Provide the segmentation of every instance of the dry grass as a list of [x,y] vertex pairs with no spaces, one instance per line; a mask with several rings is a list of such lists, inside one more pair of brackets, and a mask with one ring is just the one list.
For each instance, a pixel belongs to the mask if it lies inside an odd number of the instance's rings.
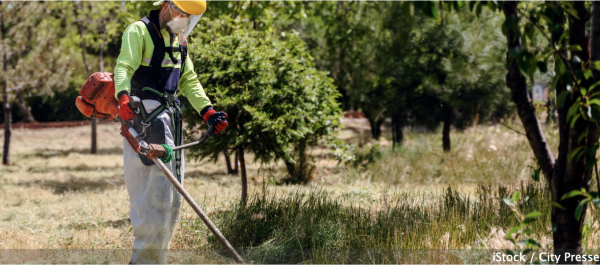
[[[13,129],[11,165],[0,168],[0,250],[17,249],[118,249],[131,250],[133,238],[128,220],[129,202],[123,179],[122,140],[117,125],[99,125],[99,155],[89,155],[90,127],[33,130]],[[292,185],[268,185],[266,189],[278,196],[288,195],[300,189],[308,190],[316,188],[323,190],[333,199],[339,199],[346,205],[370,206],[374,209],[382,208],[388,191],[418,191],[438,193],[444,191],[448,185],[460,185],[460,190],[469,194],[480,184],[515,183],[528,179],[532,155],[525,137],[499,126],[479,126],[460,133],[452,132],[453,150],[449,155],[441,153],[441,139],[440,135],[411,133],[407,135],[405,147],[395,153],[385,152],[382,159],[363,170],[335,166],[336,162],[321,156],[323,150],[315,149],[312,154],[319,158],[315,181],[306,186]],[[216,161],[186,162],[186,188],[209,214],[220,213],[229,208],[239,196],[241,189],[239,177],[226,175],[224,157]],[[206,246],[207,240],[190,231],[186,223],[193,223],[196,215],[185,202],[181,214],[183,230],[177,229],[171,244],[171,249],[187,249]],[[260,194],[263,184],[272,182],[270,175],[280,178],[285,172],[276,165],[262,166],[248,163],[250,195]],[[170,255],[172,262],[189,263],[223,263],[229,260],[208,252],[181,256]],[[60,255],[40,254],[33,256],[9,256],[12,263],[61,262]],[[506,244],[499,236],[504,229],[498,228],[486,235],[479,237],[492,248],[501,248]],[[349,130],[340,131],[339,137],[350,140],[363,139],[370,133],[365,128],[362,133]],[[112,263],[128,263],[129,256],[122,253],[107,255]],[[105,262],[105,258],[73,253],[74,257],[81,256],[83,262]],[[599,249],[597,228],[588,245]],[[547,135],[551,144],[556,145],[556,131],[549,129]],[[382,140],[378,143],[385,149],[390,147],[389,141]],[[247,162],[252,162],[252,154],[247,154]],[[2,256],[0,263],[6,263],[7,256]]]

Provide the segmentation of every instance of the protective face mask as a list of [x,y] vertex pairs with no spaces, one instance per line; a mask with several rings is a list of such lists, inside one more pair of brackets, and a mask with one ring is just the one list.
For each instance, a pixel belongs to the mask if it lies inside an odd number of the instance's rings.
[[184,33],[187,28],[189,19],[188,17],[184,18],[175,18],[169,22],[168,21],[167,25],[171,30],[174,33]]
[[[189,17],[176,17],[178,18],[173,18],[169,23],[168,21],[167,25],[171,30],[174,33],[184,33],[188,27]],[[169,12],[172,14],[170,7],[169,8]]]

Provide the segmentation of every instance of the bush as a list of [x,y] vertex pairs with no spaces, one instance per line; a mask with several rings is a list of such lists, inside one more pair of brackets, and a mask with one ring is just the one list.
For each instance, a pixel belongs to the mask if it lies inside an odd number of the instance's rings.
[[[335,141],[334,129],[341,124],[342,111],[335,99],[340,95],[325,72],[316,70],[302,40],[292,33],[282,39],[264,38],[236,35],[218,38],[209,44],[202,45],[191,50],[196,72],[201,83],[217,109],[228,113],[229,127],[211,141],[200,147],[190,149],[190,156],[198,158],[210,157],[214,159],[226,147],[240,150],[242,178],[245,174],[243,151],[248,150],[255,154],[255,160],[266,163],[281,159],[285,161],[290,179],[299,182],[310,181],[312,165],[305,153],[308,146],[315,145],[321,140],[331,144]],[[207,126],[197,112],[187,108],[185,115],[189,124],[184,133],[187,139],[192,140],[199,129],[207,129]]]

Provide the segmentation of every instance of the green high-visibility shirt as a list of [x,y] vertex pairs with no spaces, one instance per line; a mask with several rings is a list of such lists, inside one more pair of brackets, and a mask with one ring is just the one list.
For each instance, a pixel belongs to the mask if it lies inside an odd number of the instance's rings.
[[[141,65],[148,66],[152,57],[154,48],[154,44],[145,24],[141,21],[137,21],[128,26],[122,37],[121,51],[118,57],[114,71],[115,91],[115,98],[122,91],[131,92],[131,80],[134,73]],[[181,94],[186,97],[194,108],[199,113],[204,108],[212,105],[203,88],[197,78],[197,74],[193,71],[193,64],[189,56],[186,57],[185,68],[178,84]],[[160,32],[165,43],[165,47],[171,47],[171,39],[167,29],[161,29]],[[165,59],[162,63],[162,67],[168,67],[181,68],[181,64],[173,64],[169,56],[165,52]],[[174,35],[172,43],[174,47],[179,47],[178,37]],[[174,52],[173,56],[181,62],[181,57],[180,52]]]

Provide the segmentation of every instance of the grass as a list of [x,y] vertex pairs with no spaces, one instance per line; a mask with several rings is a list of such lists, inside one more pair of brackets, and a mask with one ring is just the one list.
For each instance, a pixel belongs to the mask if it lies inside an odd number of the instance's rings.
[[[478,126],[462,132],[452,132],[452,153],[441,152],[441,134],[407,133],[404,147],[392,150],[389,142],[383,139],[377,143],[368,143],[361,136],[369,135],[367,131],[344,130],[338,134],[346,140],[366,143],[357,153],[366,154],[377,144],[382,157],[364,166],[354,167],[338,166],[320,148],[312,151],[318,167],[314,181],[307,185],[272,185],[285,174],[282,164],[260,165],[248,163],[250,198],[245,206],[239,202],[240,185],[239,177],[227,175],[223,157],[216,161],[186,162],[186,188],[235,247],[241,248],[244,259],[258,263],[489,263],[489,256],[477,252],[513,247],[503,236],[517,222],[500,200],[516,190],[539,194],[532,201],[522,206],[524,212],[536,210],[544,213],[533,226],[533,236],[545,245],[551,242],[548,195],[542,184],[530,183],[532,154],[525,137],[500,126]],[[0,168],[0,252],[40,249],[45,252],[0,256],[0,263],[127,263],[133,239],[128,219],[129,203],[123,179],[122,160],[122,141],[116,125],[99,125],[100,155],[89,155],[89,127],[33,130],[17,129],[13,131],[12,165]],[[232,262],[185,202],[180,223],[171,242],[170,263],[228,263]],[[597,212],[588,211],[587,249],[600,249]],[[545,134],[553,148],[557,145],[557,132],[548,127]],[[247,161],[252,162],[252,154],[247,154]]]
[[[418,261],[406,255],[414,254],[413,250],[430,250],[440,253],[459,250],[469,253],[474,250],[512,248],[512,244],[503,239],[506,229],[519,224],[510,214],[511,210],[499,200],[511,194],[516,188],[494,186],[479,188],[473,196],[450,187],[438,194],[429,192],[385,192],[380,195],[384,203],[379,207],[355,205],[347,205],[343,199],[332,197],[328,192],[318,189],[305,192],[299,191],[279,197],[265,190],[260,194],[256,194],[245,204],[237,202],[227,211],[213,216],[213,220],[233,246],[241,248],[246,259],[261,264],[286,264],[290,263],[331,264],[347,263],[372,264],[441,263],[442,256],[431,256],[430,260]],[[530,184],[520,189],[528,194],[540,194],[528,203],[521,206],[525,212],[537,210],[549,210],[549,191],[543,189],[543,184]],[[182,224],[186,233],[194,235],[192,239],[208,238],[208,244],[194,243],[199,248],[219,248],[220,246],[199,220]],[[535,237],[545,245],[549,242],[550,223],[548,211],[544,211],[544,215],[531,226]],[[460,256],[454,255],[448,263],[462,263]],[[478,263],[488,263],[490,256],[486,256]]]
[[[346,175],[356,177],[360,174],[373,180],[402,186],[406,184],[411,186],[415,184],[426,185],[435,185],[439,184],[443,187],[449,184],[458,185],[516,183],[523,181],[528,181],[531,173],[529,166],[533,165],[531,149],[525,137],[498,125],[499,126],[486,126],[472,127],[461,133],[455,132],[451,135],[452,149],[449,153],[442,152],[441,131],[434,134],[407,133],[404,145],[393,150],[389,148],[381,149],[382,159],[364,169],[356,169],[348,168]],[[558,144],[558,132],[551,128],[547,128],[545,133],[550,145],[555,148]],[[373,147],[368,145],[361,152],[366,153]]]

